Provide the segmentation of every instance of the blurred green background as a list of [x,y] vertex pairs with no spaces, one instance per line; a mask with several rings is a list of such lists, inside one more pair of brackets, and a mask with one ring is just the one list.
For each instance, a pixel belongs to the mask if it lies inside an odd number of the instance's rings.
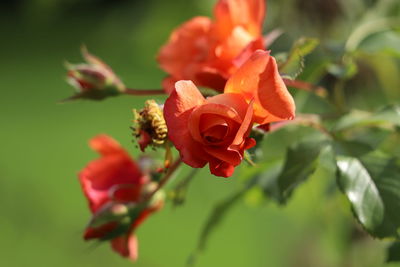
[[[120,97],[101,102],[80,101],[58,105],[59,100],[72,95],[73,91],[65,82],[64,61],[80,62],[79,46],[86,43],[89,50],[110,64],[128,86],[138,88],[159,88],[164,74],[157,66],[155,55],[174,27],[196,15],[210,15],[215,0],[149,0],[145,1],[125,0],[9,0],[0,2],[0,85],[1,91],[0,104],[2,152],[0,156],[0,266],[132,266],[130,262],[113,253],[107,244],[84,243],[81,235],[90,215],[76,176],[77,172],[96,156],[87,146],[87,140],[99,133],[107,133],[119,140],[134,155],[138,153],[131,141],[130,127],[132,116],[131,109],[141,107],[146,97]],[[273,203],[256,201],[256,193],[234,208],[211,238],[206,250],[198,259],[197,266],[261,266],[361,266],[383,266],[386,243],[372,239],[359,230],[343,197],[335,193],[337,189],[333,187],[329,195],[325,190],[332,180],[317,172],[307,184],[303,184],[286,207],[280,207]],[[202,226],[214,203],[241,186],[237,178],[223,179],[210,176],[206,169],[199,173],[190,187],[187,201],[183,207],[173,208],[168,205],[139,228],[140,257],[135,266],[158,267],[183,266],[194,248]],[[334,55],[335,48],[341,47],[369,8],[385,1],[324,1],[320,0],[300,1],[270,0],[265,31],[279,27],[287,33],[272,46],[273,51],[284,51],[290,48],[292,41],[301,36],[321,37],[325,51]],[[374,94],[354,99],[360,107],[373,107],[377,98],[390,101],[399,96],[398,72],[383,79],[388,91],[371,89]],[[399,56],[393,52],[400,39],[396,30],[386,43],[391,52],[384,66],[399,67],[390,58]],[[311,56],[309,63],[319,65],[321,58]],[[354,90],[369,90],[368,86],[353,86]],[[400,7],[389,11],[398,17]],[[312,109],[312,103],[302,101],[302,105]],[[371,78],[376,85],[382,80]],[[383,70],[379,75],[388,75]],[[358,85],[356,76],[353,84]]]

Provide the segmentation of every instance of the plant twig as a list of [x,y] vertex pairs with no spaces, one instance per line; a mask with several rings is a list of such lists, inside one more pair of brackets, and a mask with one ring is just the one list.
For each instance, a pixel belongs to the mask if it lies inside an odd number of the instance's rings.
[[157,186],[154,190],[144,198],[144,201],[148,201],[149,200],[169,181],[173,174],[182,162],[180,158],[179,158],[169,167],[166,173],[162,179],[160,181]]
[[317,86],[315,85],[304,81],[287,79],[288,78],[283,78],[285,85],[299,89],[307,91],[313,92],[318,95],[322,97],[326,97],[328,94],[326,89],[320,86]]
[[126,88],[124,92],[124,94],[129,95],[162,95],[167,93],[162,89],[136,89]]

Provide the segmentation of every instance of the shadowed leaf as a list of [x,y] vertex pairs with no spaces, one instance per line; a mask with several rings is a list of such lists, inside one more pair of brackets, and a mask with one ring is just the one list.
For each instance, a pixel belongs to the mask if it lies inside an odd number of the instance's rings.
[[[258,177],[258,183],[263,187],[264,191],[268,196],[283,205],[289,198],[296,187],[313,174],[317,167],[320,155],[322,155],[321,151],[328,148],[326,140],[318,140],[309,140],[298,143],[288,149],[284,164],[278,164],[273,167],[268,169],[260,174]],[[324,156],[329,154],[323,153]]]
[[400,262],[400,242],[395,242],[391,244],[387,251],[387,255],[386,262]]

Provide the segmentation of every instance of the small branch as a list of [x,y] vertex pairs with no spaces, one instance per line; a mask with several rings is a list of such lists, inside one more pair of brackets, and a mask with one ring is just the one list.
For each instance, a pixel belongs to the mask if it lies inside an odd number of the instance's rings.
[[326,97],[328,94],[326,89],[320,86],[317,86],[315,85],[304,81],[287,79],[288,78],[283,78],[285,85],[299,89],[311,92],[313,92],[322,97]]
[[124,92],[124,94],[129,95],[162,95],[167,93],[162,89],[136,89],[126,88]]
[[265,42],[265,47],[267,48],[277,39],[284,33],[281,29],[278,28],[273,30],[267,34],[263,36],[264,44]]
[[153,191],[145,197],[144,201],[149,201],[155,194],[156,193],[169,181],[173,174],[182,162],[180,158],[179,158],[169,167],[165,175],[160,181],[154,191]]

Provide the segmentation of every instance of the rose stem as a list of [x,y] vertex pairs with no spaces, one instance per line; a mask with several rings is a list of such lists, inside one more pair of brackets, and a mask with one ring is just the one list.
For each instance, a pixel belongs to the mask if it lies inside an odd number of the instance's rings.
[[181,163],[181,158],[179,158],[169,167],[166,174],[165,175],[160,181],[154,191],[151,192],[145,199],[145,201],[147,201],[151,199],[157,191],[161,189],[169,180],[172,176],[173,172],[174,173]]
[[285,78],[283,78],[285,85],[299,89],[307,91],[315,92],[318,95],[325,97],[327,94],[327,90],[324,88],[320,86],[317,86],[313,84],[304,81],[296,80],[292,80]]
[[164,90],[162,89],[136,89],[126,88],[124,92],[124,94],[131,95],[159,95],[166,94]]

